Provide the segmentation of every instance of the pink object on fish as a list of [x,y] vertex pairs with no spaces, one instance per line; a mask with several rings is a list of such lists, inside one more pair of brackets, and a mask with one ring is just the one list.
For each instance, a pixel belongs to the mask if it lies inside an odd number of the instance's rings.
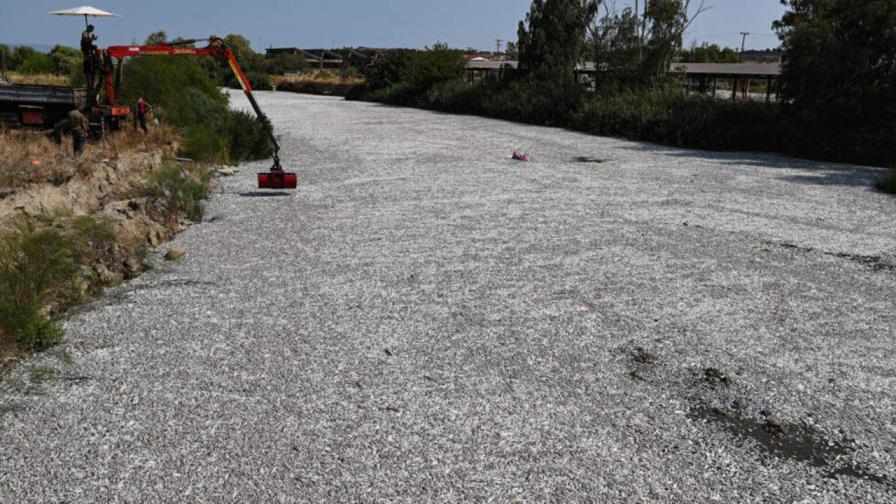
[[514,150],[512,156],[514,160],[522,161],[526,161],[527,162],[532,161],[532,156],[528,153],[521,152]]

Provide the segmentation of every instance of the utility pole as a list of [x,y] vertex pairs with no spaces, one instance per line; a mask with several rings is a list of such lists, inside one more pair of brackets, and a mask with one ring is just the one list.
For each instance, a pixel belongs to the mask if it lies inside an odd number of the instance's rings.
[[501,52],[502,45],[504,41],[501,39],[496,39],[496,51],[495,56],[498,56]]
[[742,54],[745,50],[745,44],[747,37],[752,33],[746,32],[739,32],[742,36],[742,42],[741,52]]

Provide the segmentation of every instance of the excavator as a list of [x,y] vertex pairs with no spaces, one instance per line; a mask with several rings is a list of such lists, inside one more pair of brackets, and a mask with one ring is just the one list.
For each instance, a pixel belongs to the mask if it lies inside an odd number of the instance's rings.
[[[103,88],[105,96],[102,102],[94,105],[95,113],[102,114],[104,123],[114,129],[126,122],[131,112],[128,106],[118,104],[116,100],[119,93],[122,80],[122,68],[126,58],[142,55],[183,56],[210,56],[228,63],[260,122],[268,134],[273,150],[273,165],[269,172],[258,174],[258,184],[260,189],[296,189],[298,179],[297,175],[283,170],[279,156],[280,146],[275,137],[269,120],[259,106],[252,92],[252,86],[240,66],[234,53],[222,38],[212,36],[207,39],[184,40],[172,43],[153,45],[112,46],[100,51],[101,55],[100,74],[101,79],[99,87]],[[199,49],[193,45],[207,40],[208,46]]]

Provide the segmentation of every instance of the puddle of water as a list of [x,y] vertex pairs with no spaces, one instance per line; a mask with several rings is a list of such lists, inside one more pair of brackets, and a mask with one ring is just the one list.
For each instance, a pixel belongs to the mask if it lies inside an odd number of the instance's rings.
[[896,481],[884,476],[874,474],[861,465],[849,461],[849,456],[855,451],[839,442],[828,440],[817,430],[808,426],[781,424],[773,422],[759,422],[739,416],[735,413],[727,413],[716,408],[701,405],[691,408],[688,414],[688,418],[709,422],[719,426],[726,431],[741,438],[754,440],[763,451],[779,458],[801,462],[812,466],[828,470],[826,476],[831,479],[841,475],[860,479],[864,479],[896,488]]

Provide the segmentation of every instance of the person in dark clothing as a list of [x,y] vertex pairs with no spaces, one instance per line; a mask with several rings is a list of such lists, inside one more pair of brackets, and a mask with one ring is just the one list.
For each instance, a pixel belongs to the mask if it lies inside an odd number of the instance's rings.
[[83,68],[88,88],[92,89],[94,85],[97,63],[97,55],[96,57],[97,48],[94,42],[98,39],[94,32],[94,25],[88,25],[87,29],[81,34],[81,50],[83,54]]
[[135,120],[138,127],[142,129],[144,133],[148,133],[148,128],[147,124],[148,114],[153,110],[150,104],[141,97],[140,97],[135,106],[136,112]]
[[68,113],[68,125],[72,134],[73,144],[73,152],[75,156],[80,156],[84,151],[88,133],[90,130],[89,121],[80,108],[75,108]]

